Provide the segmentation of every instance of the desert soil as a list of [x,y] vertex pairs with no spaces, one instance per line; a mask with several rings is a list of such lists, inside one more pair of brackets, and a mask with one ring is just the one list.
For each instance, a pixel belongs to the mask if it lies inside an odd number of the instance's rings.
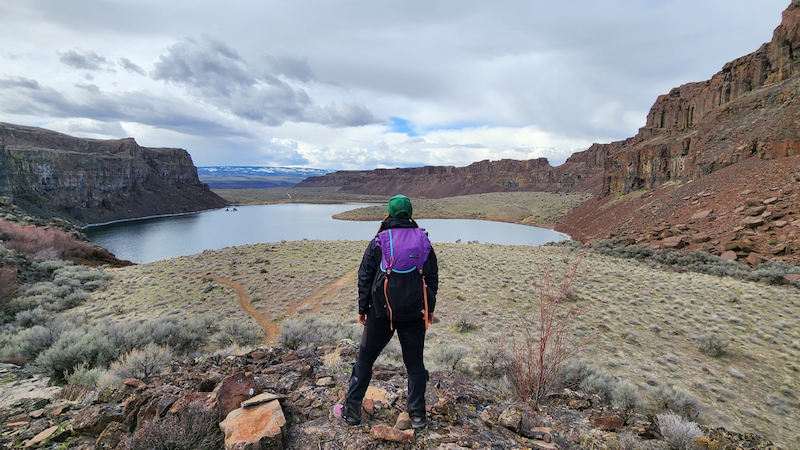
[[[698,421],[739,431],[758,431],[785,448],[800,447],[800,403],[796,393],[800,391],[800,293],[795,287],[780,287],[686,272],[679,273],[633,260],[620,259],[589,252],[581,262],[577,290],[565,306],[585,308],[574,324],[573,336],[593,339],[580,357],[595,363],[608,372],[633,382],[644,396],[651,386],[663,384],[688,390],[705,404]],[[221,321],[253,321],[265,328],[265,344],[272,342],[283,319],[313,315],[337,326],[357,329],[357,268],[367,241],[296,241],[233,247],[118,269],[109,269],[115,275],[108,290],[96,294],[79,309],[95,320],[135,321],[169,316],[187,318],[209,314]],[[480,244],[436,244],[441,279],[436,314],[438,320],[428,332],[426,356],[430,368],[437,369],[436,352],[449,347],[467,348],[466,367],[474,366],[485,349],[509,347],[511,333],[534,328],[537,311],[531,283],[537,276],[536,261],[558,264],[575,259],[580,254],[569,246],[528,247]],[[698,351],[696,338],[711,331],[731,340],[724,355],[714,358]],[[476,330],[460,334],[456,325],[466,322],[475,326]],[[245,293],[253,309],[248,315],[241,302]]]

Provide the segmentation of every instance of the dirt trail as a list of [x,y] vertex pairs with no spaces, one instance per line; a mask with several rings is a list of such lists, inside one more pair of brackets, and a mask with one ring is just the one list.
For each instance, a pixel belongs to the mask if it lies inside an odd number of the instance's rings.
[[213,274],[200,275],[206,279],[215,281],[219,283],[230,287],[234,289],[238,295],[241,308],[248,314],[255,319],[264,332],[268,342],[272,344],[277,334],[280,325],[272,322],[269,317],[262,314],[252,306],[246,287],[240,284]]
[[[255,319],[265,334],[265,343],[269,345],[274,345],[280,329],[280,321],[272,321],[270,316],[261,314],[252,304],[246,287],[238,283],[216,275],[210,274],[199,275],[206,279],[214,281],[232,288],[237,292],[241,308],[248,314]],[[301,308],[313,302],[316,304],[312,310],[315,314],[321,308],[323,303],[332,299],[334,295],[348,284],[358,272],[358,265],[350,270],[342,277],[338,280],[318,290],[299,302],[289,307],[281,314],[283,318],[293,316]]]

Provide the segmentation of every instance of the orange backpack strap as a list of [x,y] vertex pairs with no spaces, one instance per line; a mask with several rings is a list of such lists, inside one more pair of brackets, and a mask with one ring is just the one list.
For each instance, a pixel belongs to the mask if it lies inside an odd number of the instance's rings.
[[423,271],[420,268],[419,272],[422,277],[423,285],[423,295],[424,303],[423,316],[425,329],[427,330],[429,326],[428,317],[429,317],[428,304],[427,287],[425,278],[422,274]]
[[392,271],[388,269],[386,278],[384,280],[384,287],[383,285],[384,296],[388,310],[389,310],[390,328],[392,330],[394,330],[393,325],[393,313],[388,297],[387,289],[388,283],[388,277],[391,272]]

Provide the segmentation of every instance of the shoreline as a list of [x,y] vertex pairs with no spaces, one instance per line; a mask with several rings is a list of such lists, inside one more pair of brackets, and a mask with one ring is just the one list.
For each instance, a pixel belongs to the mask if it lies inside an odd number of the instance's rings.
[[[518,220],[501,218],[483,217],[475,217],[463,215],[462,216],[456,215],[451,216],[437,215],[422,215],[418,216],[415,216],[414,219],[441,219],[445,220],[450,219],[473,220],[484,220],[498,222],[511,223],[548,229],[572,239],[565,233],[554,231],[555,223],[545,223],[525,222]],[[384,218],[367,217],[345,218],[339,214],[335,214],[331,217],[337,220],[350,221],[380,221]]]

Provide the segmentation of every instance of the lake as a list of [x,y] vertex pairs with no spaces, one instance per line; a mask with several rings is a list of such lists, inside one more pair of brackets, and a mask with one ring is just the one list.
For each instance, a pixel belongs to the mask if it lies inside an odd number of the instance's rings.
[[[238,245],[287,240],[370,240],[379,228],[380,221],[345,221],[331,219],[333,214],[368,205],[362,204],[313,204],[289,203],[287,204],[240,206],[237,211],[213,210],[192,214],[144,219],[88,227],[83,230],[91,241],[108,249],[119,258],[141,263]],[[569,238],[550,229],[493,221],[457,219],[419,219],[418,224],[427,230],[432,242],[478,241],[484,243],[515,245],[537,245]]]

